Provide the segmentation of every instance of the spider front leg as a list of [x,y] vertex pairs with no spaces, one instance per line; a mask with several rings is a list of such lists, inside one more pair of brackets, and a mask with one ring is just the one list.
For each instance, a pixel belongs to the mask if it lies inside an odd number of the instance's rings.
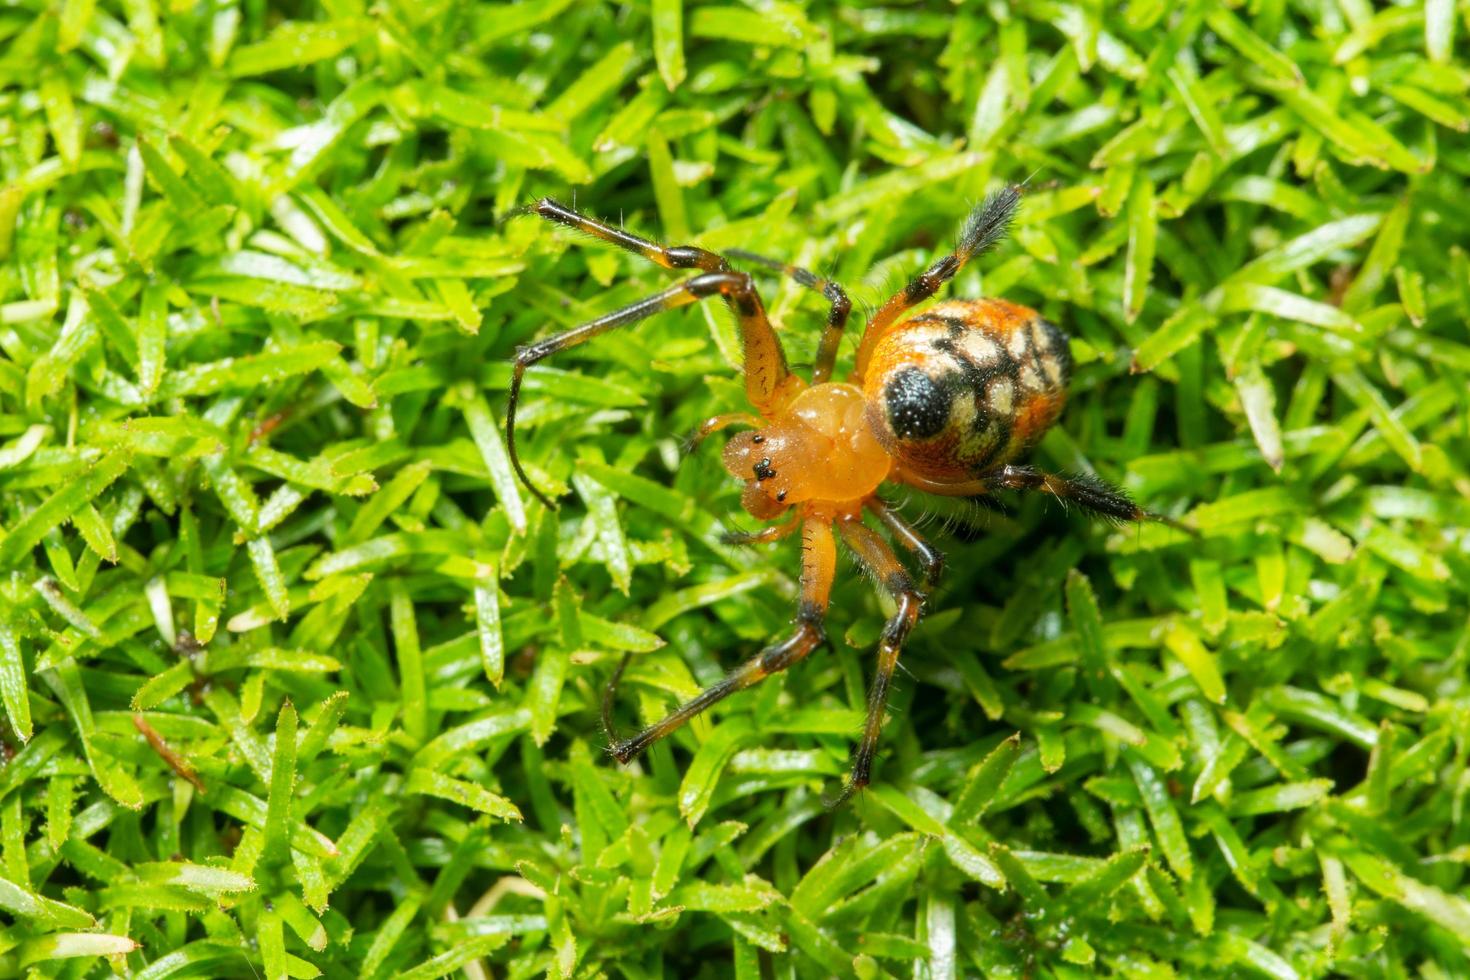
[[641,256],[667,269],[699,269],[710,274],[696,277],[689,285],[712,279],[711,275],[721,277],[717,286],[695,298],[719,293],[737,318],[741,332],[748,397],[756,411],[765,413],[787,394],[789,373],[783,349],[771,325],[749,274],[731,271],[726,259],[720,254],[692,245],[667,246],[631,233],[570,209],[549,198],[544,198],[527,209],[532,213],[591,235]]
[[897,609],[884,628],[880,642],[877,668],[869,694],[866,719],[861,739],[854,757],[850,777],[843,790],[828,804],[835,808],[869,783],[872,765],[883,724],[892,680],[904,642],[920,617],[922,598],[890,547],[874,532],[857,520],[848,520],[839,525],[843,539],[881,586],[893,596]]
[[834,368],[839,346],[851,311],[851,302],[841,285],[831,280],[822,279],[806,269],[742,250],[732,249],[728,252],[730,257],[764,266],[789,276],[799,284],[822,294],[831,304],[813,368],[812,384],[820,384],[829,381]]
[[517,348],[514,362],[506,418],[507,447],[512,466],[523,484],[546,506],[555,507],[549,498],[531,483],[520,462],[515,439],[515,418],[525,371],[540,361],[586,342],[613,329],[640,321],[661,311],[678,308],[712,296],[722,296],[735,313],[741,328],[747,396],[757,410],[768,414],[789,394],[794,380],[788,369],[783,349],[768,320],[751,278],[746,273],[722,271],[701,274],[659,293],[557,335]]
[[655,742],[670,734],[696,715],[735,692],[745,689],[801,660],[825,641],[823,624],[835,573],[836,547],[830,524],[820,519],[808,518],[802,523],[803,537],[801,588],[794,632],[784,640],[770,645],[728,674],[725,678],[678,707],[663,719],[627,739],[617,738],[612,713],[617,686],[629,658],[625,656],[610,680],[603,699],[603,723],[610,743],[609,751],[621,763],[627,763]]
[[1004,238],[1020,202],[1021,190],[1020,185],[1011,185],[991,194],[969,215],[962,228],[959,241],[954,251],[935,262],[923,273],[911,280],[902,291],[885,302],[868,322],[859,346],[852,380],[860,380],[878,343],[891,327],[898,323],[906,311],[936,294],[942,286],[956,275],[971,258],[993,247]]
[[720,271],[728,269],[728,262],[719,254],[694,246],[666,246],[611,226],[597,219],[570,209],[550,198],[544,198],[524,209],[526,213],[530,213],[585,233],[639,255],[667,269],[686,269],[695,268],[705,271]]

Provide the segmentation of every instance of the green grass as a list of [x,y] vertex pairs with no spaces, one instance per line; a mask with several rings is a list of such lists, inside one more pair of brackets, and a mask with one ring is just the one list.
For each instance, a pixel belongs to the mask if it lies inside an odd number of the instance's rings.
[[[0,975],[436,976],[1453,977],[1470,975],[1469,827],[1470,379],[1470,3],[1312,0],[985,4],[392,2],[21,0],[0,11],[0,865]],[[1095,471],[1203,533],[1090,524],[1043,499],[1016,499],[1004,514],[910,499],[950,557],[951,573],[907,651],[872,788],[835,813],[820,804],[846,771],[886,602],[844,561],[829,626],[833,649],[725,704],[624,770],[605,760],[597,700],[617,657],[634,652],[618,712],[650,719],[789,626],[797,545],[737,553],[716,543],[720,529],[749,526],[712,443],[686,458],[681,439],[702,416],[743,407],[732,325],[714,304],[662,316],[533,371],[524,413],[525,458],[536,479],[569,495],[549,514],[510,478],[500,427],[513,347],[660,289],[670,278],[639,260],[505,211],[547,193],[666,240],[762,250],[829,272],[871,304],[929,260],[987,188],[1032,179],[1014,240],[960,274],[953,295],[1003,295],[1037,307],[1071,333],[1078,368],[1068,413],[1035,454],[1038,466]],[[794,363],[809,364],[824,315],[819,297],[761,278]]]

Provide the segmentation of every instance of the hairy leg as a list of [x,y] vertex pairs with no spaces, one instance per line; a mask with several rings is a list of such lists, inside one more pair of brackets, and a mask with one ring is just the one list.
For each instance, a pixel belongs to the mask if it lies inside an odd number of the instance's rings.
[[608,684],[603,701],[603,720],[610,744],[610,752],[619,762],[626,763],[657,741],[673,732],[693,717],[731,694],[745,689],[801,660],[822,643],[825,637],[823,624],[835,571],[836,547],[830,523],[810,517],[803,524],[801,591],[794,632],[788,638],[772,644],[729,673],[725,678],[678,707],[662,720],[625,739],[618,738],[611,718],[617,685],[629,658],[625,656]]
[[564,206],[550,198],[544,198],[516,213],[530,213],[585,233],[630,252],[637,254],[667,269],[699,269],[705,271],[722,271],[730,268],[722,255],[694,246],[667,246],[641,237]]
[[897,609],[886,625],[880,641],[877,669],[869,693],[865,724],[860,742],[854,756],[849,780],[830,805],[838,806],[870,782],[872,765],[884,719],[892,680],[904,642],[921,614],[922,599],[890,547],[878,535],[855,519],[838,524],[843,539],[877,580],[896,600]]
[[923,568],[925,588],[932,588],[937,585],[944,571],[945,556],[918,533],[912,525],[901,517],[892,506],[876,497],[872,497],[864,504],[883,524],[897,542],[917,557]]
[[1021,189],[1018,185],[1011,185],[989,195],[966,219],[954,251],[933,263],[927,270],[909,282],[904,289],[885,302],[868,322],[860,343],[853,378],[855,382],[860,381],[879,341],[907,310],[931,297],[971,259],[998,244],[1004,237],[1020,203]]
[[1159,522],[1191,534],[1197,534],[1197,530],[1172,518],[1142,509],[1122,490],[1095,476],[1064,477],[1039,471],[1032,467],[1008,464],[981,474],[974,479],[955,483],[937,483],[906,472],[901,474],[903,482],[930,493],[948,496],[979,496],[992,493],[998,489],[1032,490],[1046,492],[1065,502],[1073,503],[1088,513],[1117,520],[1141,522],[1148,521]]
[[755,263],[783,273],[802,285],[823,295],[831,303],[826,325],[822,335],[813,369],[812,384],[820,384],[830,380],[840,344],[851,310],[851,302],[842,286],[831,280],[822,279],[806,269],[742,250],[730,249],[728,255],[739,260]]

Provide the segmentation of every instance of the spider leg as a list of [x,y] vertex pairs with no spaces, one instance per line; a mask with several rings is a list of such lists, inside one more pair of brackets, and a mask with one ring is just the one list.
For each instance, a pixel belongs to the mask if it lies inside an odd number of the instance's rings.
[[678,707],[662,720],[625,739],[618,738],[611,718],[617,685],[629,658],[624,658],[605,690],[603,702],[603,722],[610,744],[610,753],[621,763],[627,762],[698,714],[731,694],[749,687],[803,659],[826,639],[823,624],[835,572],[836,548],[831,526],[824,520],[809,517],[802,523],[803,539],[801,587],[794,632],[784,640],[771,644],[728,674],[725,678]]
[[964,224],[955,250],[934,263],[924,272],[910,281],[903,290],[888,299],[869,320],[859,345],[853,379],[860,380],[879,341],[907,310],[932,296],[972,258],[995,246],[1004,238],[1020,203],[1021,189],[1019,185],[1010,185],[987,196],[983,202],[971,212]]
[[577,327],[516,349],[506,418],[508,451],[513,467],[524,485],[549,508],[555,505],[528,480],[516,451],[514,423],[525,369],[546,358],[586,342],[613,329],[646,319],[659,312],[681,307],[715,295],[722,296],[736,314],[741,328],[745,365],[747,397],[760,412],[772,411],[789,390],[792,379],[779,341],[769,323],[750,276],[729,270],[703,273],[649,297]]
[[1036,490],[1052,494],[1060,500],[1073,502],[1089,513],[1112,519],[1137,522],[1153,520],[1197,536],[1198,531],[1172,518],[1147,511],[1140,507],[1122,490],[1091,474],[1068,478],[1043,472],[1028,466],[1005,465],[997,470],[991,478],[999,486],[1011,489]]
[[996,489],[1035,490],[1052,494],[1061,501],[1073,503],[1088,513],[1120,521],[1159,522],[1196,536],[1198,530],[1172,518],[1145,510],[1132,501],[1126,492],[1091,474],[1068,478],[1043,472],[1028,466],[1007,464],[980,474],[975,479],[952,484],[935,483],[904,473],[904,480],[927,492],[951,496],[977,496],[991,493]]
[[731,425],[743,425],[753,427],[759,427],[761,423],[760,419],[748,413],[729,413],[712,416],[706,419],[696,428],[689,441],[689,447],[691,451],[696,448],[710,435]]
[[877,668],[869,694],[865,725],[853,762],[849,779],[841,791],[828,805],[834,807],[840,805],[869,783],[872,765],[884,719],[891,683],[905,639],[920,617],[922,598],[892,550],[883,539],[856,519],[838,524],[842,537],[861,562],[896,600],[896,611],[885,626],[880,642]]
[[813,370],[812,384],[820,384],[830,380],[840,344],[851,310],[851,302],[842,286],[834,281],[820,278],[808,270],[743,250],[731,249],[727,253],[730,257],[764,266],[789,276],[799,284],[822,294],[831,304],[826,325],[821,338]]
[[749,546],[780,541],[792,533],[803,523],[793,518],[783,523],[769,526],[753,532],[725,532],[719,536],[722,544],[737,546]]
[[530,213],[585,233],[639,255],[667,269],[684,269],[695,268],[705,271],[723,271],[729,268],[725,259],[718,254],[695,246],[681,246],[669,247],[611,226],[599,220],[570,209],[550,198],[544,198],[525,208],[525,213]]
[[[531,213],[586,233],[643,257],[667,269],[697,269],[722,278],[718,291],[738,320],[741,332],[748,399],[759,412],[766,413],[790,393],[789,372],[784,352],[749,274],[731,270],[728,261],[720,254],[692,245],[666,246],[630,233],[568,208],[549,198],[544,198],[527,208]],[[698,283],[711,277],[699,276],[690,283]],[[712,295],[712,290],[699,296]]]
[[908,521],[904,520],[892,506],[876,497],[870,497],[864,505],[873,513],[903,547],[914,554],[923,566],[925,589],[934,589],[942,576],[945,565],[945,555],[923,538]]

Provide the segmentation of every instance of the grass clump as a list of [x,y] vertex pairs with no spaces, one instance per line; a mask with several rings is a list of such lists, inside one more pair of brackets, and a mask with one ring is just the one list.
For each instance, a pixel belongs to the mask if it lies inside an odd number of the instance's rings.
[[[1282,2],[975,5],[585,3],[19,3],[0,11],[0,538],[0,973],[75,976],[730,976],[1463,976],[1470,972],[1466,794],[1470,313],[1467,9],[1463,3]],[[843,576],[829,621],[835,648],[725,704],[626,770],[603,761],[596,703],[613,663],[633,651],[621,711],[653,718],[788,623],[795,547],[740,553],[714,543],[739,508],[709,448],[684,461],[679,438],[700,418],[741,404],[731,324],[711,305],[660,317],[532,372],[524,423],[532,475],[571,496],[548,513],[512,480],[499,427],[513,346],[659,289],[659,270],[505,212],[547,192],[671,241],[760,249],[829,272],[871,302],[924,262],[989,186],[1033,178],[1014,242],[958,278],[955,295],[1004,295],[1037,307],[1070,332],[1079,365],[1068,414],[1037,452],[1041,466],[1098,472],[1203,532],[1089,526],[1036,499],[991,516],[936,509],[974,534],[946,542],[952,572],[908,650],[874,787],[836,813],[819,803],[845,770],[883,608],[858,575]],[[821,303],[790,283],[768,282],[767,301],[798,364],[815,351]]]

